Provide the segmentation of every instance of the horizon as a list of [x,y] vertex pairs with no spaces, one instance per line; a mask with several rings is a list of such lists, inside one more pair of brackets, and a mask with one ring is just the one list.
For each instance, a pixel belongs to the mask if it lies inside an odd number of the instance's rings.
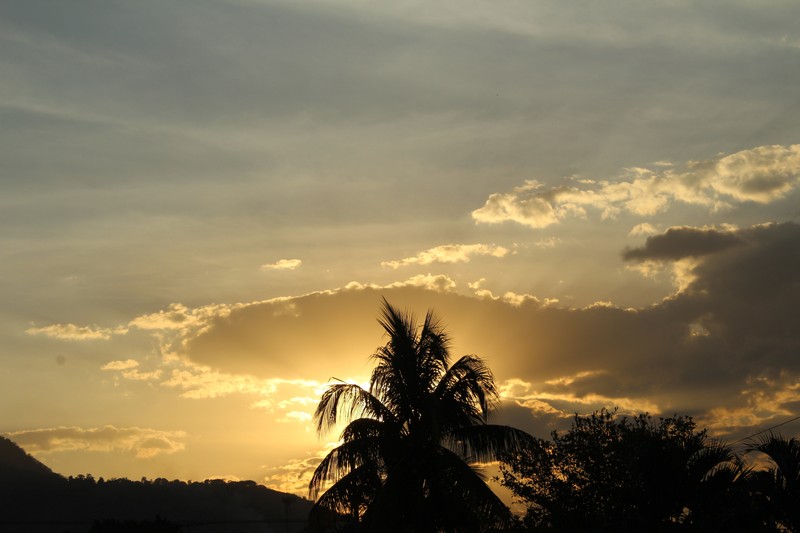
[[590,1],[568,6],[556,1],[419,5],[410,2],[221,0],[170,3],[89,2],[80,4],[10,0],[0,5],[0,184],[0,369],[0,432],[62,476],[92,473],[97,478],[243,479],[306,497],[309,476],[339,434],[317,435],[311,419],[321,393],[332,379],[368,384],[373,351],[385,341],[378,320],[381,298],[420,317],[432,308],[452,339],[451,357],[475,353],[489,364],[502,398],[493,420],[542,436],[569,426],[573,414],[617,407],[624,414],[689,415],[716,437],[734,442],[778,424],[786,435],[800,434],[800,130],[796,124],[800,5],[780,1],[677,6],[616,0],[598,8]]

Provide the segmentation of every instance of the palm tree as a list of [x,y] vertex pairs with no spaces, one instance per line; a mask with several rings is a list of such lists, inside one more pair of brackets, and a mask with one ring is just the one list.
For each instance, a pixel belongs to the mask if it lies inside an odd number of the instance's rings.
[[746,464],[729,446],[717,441],[710,441],[690,458],[687,496],[684,509],[679,521],[687,531],[724,531],[733,533],[739,531],[751,533],[777,531],[776,526],[770,515],[765,497],[755,489],[759,473],[752,466]]
[[766,471],[760,472],[756,480],[758,489],[767,499],[774,518],[786,529],[796,533],[800,532],[800,441],[794,437],[788,438],[770,432],[749,446],[752,451],[764,453],[772,464]]
[[380,321],[389,339],[372,357],[377,363],[372,373],[368,390],[355,384],[335,383],[324,392],[315,414],[318,433],[325,433],[338,423],[348,422],[341,435],[341,443],[324,458],[315,471],[309,485],[310,496],[315,500],[324,486],[331,484],[312,509],[312,518],[334,514],[349,514],[353,522],[366,531],[450,532],[473,531],[505,526],[512,520],[509,510],[488,487],[481,476],[479,464],[496,460],[499,453],[514,450],[531,442],[530,435],[511,427],[487,424],[487,415],[499,399],[491,371],[478,356],[466,355],[449,365],[449,339],[430,310],[419,327],[413,315],[399,311],[384,299]]

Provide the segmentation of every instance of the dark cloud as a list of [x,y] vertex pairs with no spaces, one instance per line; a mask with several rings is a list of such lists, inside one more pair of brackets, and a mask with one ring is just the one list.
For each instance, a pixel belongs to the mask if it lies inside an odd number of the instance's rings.
[[563,430],[569,427],[571,414],[565,416],[554,412],[536,411],[515,402],[507,401],[502,403],[490,417],[489,423],[507,425],[521,429],[534,436],[546,438],[555,430]]
[[725,232],[714,229],[710,229],[687,227],[668,228],[664,234],[648,237],[644,245],[638,248],[626,248],[622,253],[623,259],[627,261],[639,261],[652,260],[665,261],[676,260],[688,257],[697,257],[718,252],[743,243],[740,237],[732,232]]

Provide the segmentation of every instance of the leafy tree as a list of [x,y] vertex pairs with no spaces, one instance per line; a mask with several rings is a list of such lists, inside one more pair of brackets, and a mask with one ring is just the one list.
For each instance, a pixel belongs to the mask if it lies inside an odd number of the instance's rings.
[[[705,430],[698,431],[693,420],[687,417],[660,418],[657,422],[645,413],[632,418],[616,416],[616,412],[603,409],[588,416],[575,415],[571,429],[564,433],[553,432],[551,440],[539,439],[529,449],[504,454],[501,481],[528,507],[524,522],[529,529],[564,531],[671,531],[718,517],[719,503],[714,502],[714,483],[720,484],[727,477],[733,479],[745,475],[744,468],[729,448],[709,440]],[[703,512],[694,514],[693,507]]]
[[398,311],[384,299],[380,322],[389,339],[372,357],[377,363],[372,373],[368,390],[354,384],[338,383],[330,386],[322,396],[315,414],[318,432],[322,433],[342,422],[348,422],[341,435],[341,443],[324,458],[314,473],[308,490],[315,499],[326,485],[331,484],[312,510],[312,522],[333,512],[348,514],[355,526],[367,531],[431,532],[436,531],[480,531],[487,528],[507,526],[512,519],[509,510],[485,484],[478,468],[481,462],[496,460],[499,453],[514,450],[532,442],[532,437],[517,429],[487,423],[487,415],[499,399],[491,371],[479,357],[467,355],[449,365],[449,339],[430,310],[420,326],[413,315]]

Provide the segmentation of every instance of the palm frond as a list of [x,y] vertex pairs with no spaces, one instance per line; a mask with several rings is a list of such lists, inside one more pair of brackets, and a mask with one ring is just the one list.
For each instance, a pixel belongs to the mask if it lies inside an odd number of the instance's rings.
[[723,443],[718,441],[709,441],[689,458],[688,463],[690,478],[699,481],[703,480],[714,475],[717,470],[723,471],[738,461],[738,459],[732,449]]
[[383,405],[380,400],[356,384],[340,383],[332,385],[324,392],[316,409],[314,416],[317,432],[321,434],[326,432],[343,418],[348,421],[359,417],[366,416],[380,420],[390,420],[394,418],[390,410]]
[[380,489],[381,481],[378,473],[373,464],[365,464],[354,469],[334,483],[314,504],[309,517],[311,522],[319,522],[319,515],[328,514],[323,511],[339,514],[348,514],[356,518],[364,512]]
[[382,440],[378,437],[367,437],[354,441],[346,442],[331,450],[322,460],[315,470],[309,483],[309,494],[312,499],[316,499],[320,491],[329,482],[336,483],[351,471],[365,465],[371,465],[375,468],[381,463],[380,450]]
[[449,354],[450,340],[446,333],[443,331],[440,320],[429,310],[419,334],[418,341],[418,354],[424,354],[423,362],[426,363],[426,369],[430,372],[431,382],[434,378],[438,379],[447,368],[449,364]]
[[340,437],[343,442],[350,442],[366,438],[388,436],[392,435],[396,429],[388,422],[371,418],[361,418],[352,421],[345,427]]
[[523,431],[509,426],[484,424],[456,429],[446,434],[443,440],[443,445],[468,461],[489,462],[497,460],[502,453],[513,453],[536,446],[536,438]]
[[416,335],[416,320],[412,314],[401,312],[390,304],[384,297],[381,313],[381,317],[377,320],[384,329],[389,338],[386,345],[390,350],[382,354],[396,356],[415,353]]
[[445,448],[440,448],[436,458],[435,479],[431,482],[441,484],[440,490],[430,491],[437,496],[431,499],[430,504],[435,511],[445,515],[445,522],[451,522],[461,520],[471,524],[480,523],[493,528],[506,528],[511,524],[512,516],[508,508],[486,484],[479,471],[468,465],[456,454]]
[[781,484],[785,486],[790,486],[800,488],[800,441],[794,437],[788,438],[769,432],[768,434],[762,435],[760,439],[749,446],[750,449],[763,453],[772,461],[775,466],[776,474]]
[[461,358],[449,368],[440,381],[434,393],[440,405],[440,414],[444,428],[457,428],[481,424],[485,424],[489,410],[499,402],[499,396],[493,382],[493,375],[484,362],[475,356],[469,355]]

